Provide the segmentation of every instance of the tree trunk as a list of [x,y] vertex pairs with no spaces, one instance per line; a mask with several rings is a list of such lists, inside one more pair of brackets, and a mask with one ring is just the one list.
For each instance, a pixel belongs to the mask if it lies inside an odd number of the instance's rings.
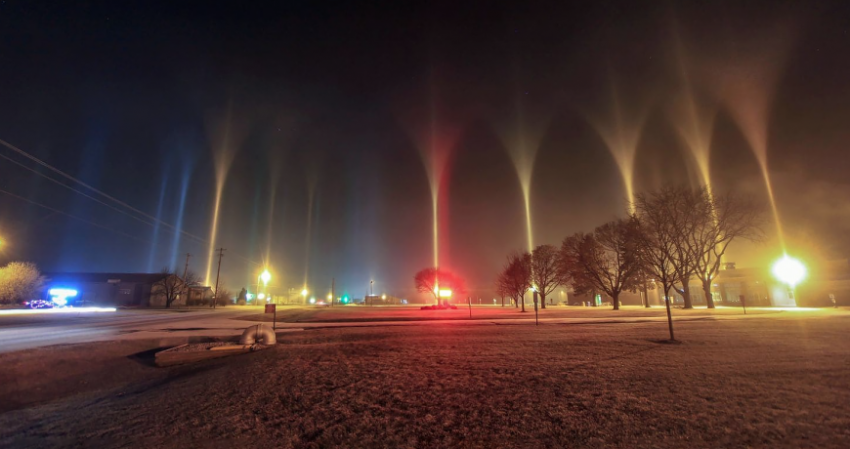
[[540,297],[541,309],[545,309],[546,307],[546,298],[545,294],[541,292]]
[[618,310],[620,309],[619,296],[619,292],[615,292],[612,296],[613,311],[614,310]]
[[524,293],[521,297],[520,295],[519,301],[521,301],[521,306],[522,312],[525,312],[525,308]]
[[645,303],[645,308],[650,308],[650,304],[648,296],[648,289],[646,285],[644,283],[642,290],[643,295]]
[[711,293],[711,285],[712,281],[709,279],[702,279],[703,285],[703,290],[705,297],[707,308],[711,309],[715,309],[715,304],[713,300],[713,297]]
[[666,310],[668,321],[668,325],[670,337],[670,341],[675,341],[671,311],[670,306],[669,293],[669,289],[665,286],[664,298],[665,300]]
[[505,298],[503,295],[501,298],[501,303],[502,307],[505,307]]
[[689,284],[685,280],[682,287],[682,293],[684,303],[683,308],[686,309],[693,309],[693,304],[691,299],[690,292]]

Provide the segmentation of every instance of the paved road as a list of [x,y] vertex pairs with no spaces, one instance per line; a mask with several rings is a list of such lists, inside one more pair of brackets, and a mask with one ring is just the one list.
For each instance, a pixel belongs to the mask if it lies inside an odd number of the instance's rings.
[[86,313],[35,315],[12,315],[0,316],[0,352],[6,352],[58,344],[128,338],[137,333],[183,333],[180,329],[217,328],[228,331],[226,335],[234,334],[251,323],[230,320],[240,315],[256,314],[258,310],[206,310],[193,310],[184,312],[172,311],[119,311],[111,313]]
[[[239,335],[246,328],[257,323],[256,319],[263,311],[258,307],[241,307],[214,310],[198,309],[182,311],[148,310],[120,311],[112,313],[96,313],[33,315],[0,315],[0,353],[59,344],[106,340],[208,337],[221,337]],[[381,319],[373,314],[362,321],[322,322],[297,322],[299,318],[313,316],[315,309],[292,309],[281,315],[285,322],[277,322],[278,332],[295,331],[312,328],[381,326],[427,326],[436,324],[465,326],[474,325],[533,325],[535,321],[533,313],[522,317],[474,319],[429,320],[425,321]],[[773,319],[825,318],[838,315],[850,318],[850,310],[813,309],[805,310],[762,309],[759,313],[730,315],[715,312],[695,310],[685,316],[676,316],[674,321],[681,322],[708,320]],[[554,318],[545,317],[539,319],[540,325],[631,324],[663,322],[667,319],[659,310],[647,316],[603,314],[582,312],[580,308]],[[362,312],[350,311],[356,315]]]

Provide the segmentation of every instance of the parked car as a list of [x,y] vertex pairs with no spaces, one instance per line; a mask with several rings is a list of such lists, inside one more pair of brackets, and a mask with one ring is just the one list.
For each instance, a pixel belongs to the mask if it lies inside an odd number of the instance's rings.
[[35,309],[42,309],[53,308],[53,304],[52,302],[40,299],[32,300],[25,303],[28,307]]

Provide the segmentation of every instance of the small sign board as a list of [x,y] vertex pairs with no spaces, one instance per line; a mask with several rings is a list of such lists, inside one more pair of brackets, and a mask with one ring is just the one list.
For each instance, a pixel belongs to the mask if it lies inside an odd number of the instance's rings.
[[265,307],[265,313],[275,313],[276,311],[276,305],[274,304],[266,304]]

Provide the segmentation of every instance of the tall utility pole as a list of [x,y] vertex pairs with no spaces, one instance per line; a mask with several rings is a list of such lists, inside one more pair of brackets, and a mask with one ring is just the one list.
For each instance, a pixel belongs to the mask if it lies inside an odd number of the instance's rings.
[[332,282],[331,301],[331,306],[332,308],[336,297],[335,294],[335,278],[332,278]]
[[219,248],[219,259],[216,280],[216,285],[214,294],[213,299],[213,308],[216,308],[219,289],[219,280],[221,264],[223,253],[226,250],[223,248]]
[[373,296],[373,280],[370,280],[370,298],[369,303],[370,301],[370,308],[373,304],[374,299]]

